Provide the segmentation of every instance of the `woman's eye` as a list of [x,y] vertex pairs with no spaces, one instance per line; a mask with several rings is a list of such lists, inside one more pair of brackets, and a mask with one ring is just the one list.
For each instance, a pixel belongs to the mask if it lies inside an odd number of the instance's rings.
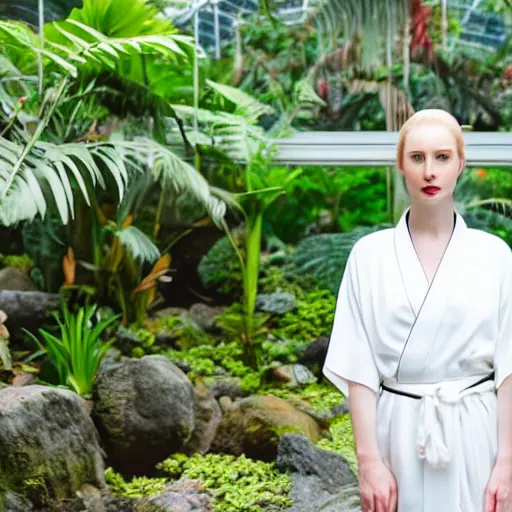
[[423,156],[419,154],[413,154],[411,157],[414,162],[421,162],[423,160]]
[[447,161],[449,159],[449,155],[445,154],[440,154],[439,156],[438,154],[438,159],[442,161]]

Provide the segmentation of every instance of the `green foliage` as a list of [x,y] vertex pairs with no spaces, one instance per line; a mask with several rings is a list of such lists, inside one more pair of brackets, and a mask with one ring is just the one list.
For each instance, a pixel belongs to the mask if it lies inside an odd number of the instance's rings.
[[217,340],[211,335],[198,328],[188,321],[183,321],[180,326],[176,328],[174,332],[178,338],[176,343],[182,350],[186,350],[203,345],[208,345],[213,346],[217,344]]
[[24,272],[24,273],[28,273],[34,266],[34,260],[27,254],[23,254],[19,255],[11,254],[3,255],[5,254],[0,254],[0,265],[6,267],[14,267]]
[[330,426],[329,433],[332,438],[324,437],[315,444],[319,448],[332,451],[341,455],[346,458],[353,472],[357,474],[358,463],[355,448],[355,443],[350,415],[346,414],[333,420]]
[[[308,68],[315,63],[317,56],[314,29],[310,24],[301,24],[290,27],[262,16],[259,12],[241,26],[241,32],[242,44],[240,49],[233,47],[227,50],[233,52],[242,51],[244,58],[244,64],[242,70],[234,69],[231,73],[239,88],[253,95],[264,103],[271,105],[280,117],[278,121],[278,115],[268,116],[262,120],[268,128],[272,124],[279,125],[283,118],[295,116],[293,110],[300,97],[300,89],[296,86],[306,73]],[[231,77],[221,77],[232,82]],[[217,69],[212,69],[211,73],[217,73]]]
[[377,226],[365,227],[361,226],[349,232],[345,233],[315,235],[302,240],[297,247],[293,256],[294,270],[298,275],[311,274],[316,278],[318,285],[326,288],[337,294],[347,259],[352,248],[357,241],[364,236],[384,228],[385,226]]
[[234,303],[224,310],[222,314],[217,317],[215,321],[216,325],[221,328],[224,334],[228,339],[243,340],[248,329],[251,338],[256,345],[261,341],[262,337],[267,331],[265,325],[271,315],[262,313],[254,313],[249,321],[244,316],[244,311],[242,306],[238,303]]
[[316,278],[312,275],[307,274],[303,275],[299,275],[294,272],[295,268],[293,264],[292,256],[294,251],[291,251],[291,254],[286,256],[286,261],[281,266],[273,265],[264,265],[260,276],[259,283],[261,293],[271,293],[277,291],[287,292],[297,297],[302,295],[306,292],[311,291],[318,287]]
[[46,352],[51,362],[56,368],[59,378],[59,384],[68,387],[83,396],[89,396],[92,391],[93,382],[101,361],[107,351],[114,341],[102,342],[101,336],[108,327],[119,318],[115,315],[111,316],[94,323],[94,315],[98,306],[94,305],[79,308],[76,314],[71,313],[65,303],[62,303],[62,311],[63,321],[55,314],[60,331],[60,338],[42,329],[38,332],[44,337],[45,346],[32,334],[26,331],[36,342],[41,349]]
[[311,342],[323,335],[328,336],[331,330],[334,317],[335,304],[336,298],[329,290],[323,289],[318,289],[307,293],[297,299],[297,308],[287,313],[281,317],[275,317],[273,320],[274,329],[273,330],[274,334],[285,339],[290,339],[299,342]]
[[155,341],[156,337],[154,333],[147,329],[139,326],[138,324],[131,324],[127,327],[119,326],[117,333],[117,339],[116,346],[120,349],[122,353],[130,356],[131,357],[139,358],[149,354],[156,353],[158,349],[155,345]]
[[[510,217],[511,207],[506,203],[512,195],[512,174],[508,168],[479,168],[477,169],[467,169],[458,184],[455,193],[456,207],[463,216],[469,227],[484,230],[500,237],[512,247],[512,221]],[[504,198],[504,203],[499,199],[487,199],[490,198]],[[482,206],[474,207],[482,202]]]
[[264,390],[263,394],[272,394],[293,403],[297,399],[307,403],[314,409],[320,412],[330,409],[339,403],[343,399],[339,391],[330,384],[323,384],[315,382],[316,383],[310,383],[303,387],[299,388],[284,388],[282,387]]
[[261,384],[261,373],[254,371],[243,362],[243,348],[239,342],[232,342],[228,343],[222,342],[214,346],[215,345],[203,345],[195,347],[185,351],[168,350],[167,355],[172,361],[189,366],[190,370],[188,377],[192,380],[198,377],[219,376],[226,376],[230,375],[241,378],[241,385],[243,390],[248,391],[254,391],[258,389]]
[[105,481],[110,487],[113,494],[118,497],[133,498],[150,497],[160,492],[162,492],[168,479],[162,478],[134,477],[128,484],[122,477],[110,467],[105,470]]
[[297,362],[300,349],[304,346],[303,342],[299,342],[294,339],[271,339],[263,342],[262,349],[266,362],[279,362],[283,364],[292,364]]
[[208,454],[204,456],[198,454],[188,457],[182,454],[175,454],[157,466],[158,468],[170,474],[172,478],[180,477],[184,479],[200,479],[208,490],[214,493],[213,506],[215,512],[260,512],[270,506],[284,508],[291,505],[291,499],[287,498],[291,487],[289,476],[281,473],[277,470],[274,462],[270,463],[255,461],[244,456],[237,457],[223,454]]
[[128,483],[110,468],[105,471],[105,478],[115,496],[128,498],[149,497],[162,491],[166,483],[180,479],[200,480],[213,495],[212,503],[214,512],[262,512],[270,507],[284,508],[292,504],[288,496],[291,486],[289,476],[278,471],[274,462],[268,463],[248,459],[244,455],[237,457],[221,454],[208,454],[204,456],[197,453],[190,457],[180,453],[172,455],[156,467],[168,474],[169,478],[157,478],[135,477]]
[[242,376],[249,372],[249,368],[240,363],[243,352],[240,343],[235,342],[227,343],[222,342],[216,346],[208,345],[202,345],[186,351],[169,350],[167,354],[173,361],[181,361],[191,366],[192,369],[189,375],[192,377],[199,376],[206,376],[216,374],[226,374],[229,372],[233,375],[238,376]]
[[386,222],[387,216],[386,181],[384,168],[370,167],[337,168],[333,167],[305,167],[302,174],[289,185],[286,196],[281,197],[269,210],[268,223],[274,233],[286,243],[296,243],[314,227],[319,232],[349,231],[360,225],[372,225]]
[[243,277],[238,258],[234,249],[228,237],[227,236],[218,240],[202,258],[198,266],[198,274],[203,285],[207,288],[214,289],[220,293],[231,294],[239,296],[243,287]]

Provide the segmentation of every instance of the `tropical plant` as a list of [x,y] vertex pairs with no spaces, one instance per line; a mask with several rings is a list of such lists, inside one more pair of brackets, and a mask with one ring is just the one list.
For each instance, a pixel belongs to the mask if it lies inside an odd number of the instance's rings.
[[[156,280],[165,272],[170,262],[168,247],[159,252],[157,241],[163,206],[178,196],[190,198],[202,213],[211,216],[217,225],[221,224],[225,211],[225,203],[216,197],[204,178],[173,149],[166,145],[165,116],[176,116],[170,102],[190,98],[191,58],[194,53],[193,40],[178,33],[169,20],[158,16],[158,12],[143,0],[85,0],[82,9],[74,9],[66,20],[47,24],[42,29],[44,45],[26,25],[4,21],[0,26],[0,37],[4,43],[5,79],[0,82],[0,146],[6,148],[0,159],[0,178],[4,177],[3,200],[0,204],[0,223],[12,224],[22,220],[32,221],[37,215],[51,219],[57,214],[69,228],[59,239],[59,251],[72,247],[79,263],[94,271],[97,289],[119,302],[125,321],[144,321],[146,305],[154,298]],[[133,224],[138,208],[159,193],[152,237]],[[106,204],[114,205],[115,215],[105,215],[102,210]],[[75,270],[72,277],[66,276],[66,286],[75,286]],[[83,237],[84,230],[91,230],[92,237]],[[55,279],[45,276],[55,289]],[[36,83],[45,95],[37,94]],[[112,114],[122,118],[117,123]],[[62,261],[70,269],[70,261]]]
[[[188,54],[182,49],[191,44],[191,40],[173,33],[139,36],[131,38],[110,38],[77,21],[72,19],[49,24],[46,43],[53,51],[42,49],[36,44],[35,37],[26,26],[9,22],[0,22],[0,39],[6,48],[8,57],[13,53],[19,60],[21,51],[33,58],[25,63],[23,67],[34,72],[39,58],[43,61],[46,72],[53,71],[62,76],[55,86],[48,88],[40,106],[36,98],[34,105],[41,113],[35,117],[36,126],[33,133],[26,133],[20,120],[26,102],[13,109],[7,110],[6,124],[0,135],[0,145],[3,149],[0,170],[1,186],[0,218],[5,225],[33,218],[39,213],[44,216],[48,204],[41,187],[42,181],[48,184],[62,220],[66,224],[73,209],[73,189],[68,175],[72,175],[85,199],[89,201],[89,194],[84,177],[90,179],[92,185],[98,183],[104,186],[105,180],[98,164],[115,179],[121,199],[127,182],[127,175],[121,152],[112,144],[101,143],[85,144],[52,144],[41,140],[52,116],[71,88],[72,82],[90,74],[92,67],[97,74],[124,64],[127,58],[139,59],[141,51],[150,59],[186,59]],[[12,75],[14,81],[23,83],[25,77]]]
[[92,305],[78,308],[77,313],[72,313],[63,301],[61,311],[62,320],[58,314],[54,314],[61,334],[57,336],[43,329],[38,330],[44,340],[44,346],[37,337],[28,331],[24,330],[37,344],[43,352],[47,354],[49,359],[57,371],[60,385],[68,387],[80,395],[87,396],[91,394],[95,376],[101,361],[114,340],[107,342],[103,342],[101,337],[108,327],[118,320],[119,315],[114,315],[95,321],[95,315],[97,311],[97,305]]
[[[263,222],[265,211],[279,196],[285,192],[286,188],[302,171],[297,169],[290,172],[285,168],[271,167],[272,153],[267,136],[257,123],[259,118],[273,110],[268,106],[262,104],[250,96],[232,87],[208,81],[210,95],[206,99],[211,110],[175,107],[176,112],[183,115],[183,121],[190,123],[194,120],[194,113],[201,130],[186,125],[184,132],[194,136],[193,141],[198,149],[213,146],[217,152],[226,155],[237,163],[229,168],[234,171],[233,175],[235,206],[241,210],[244,218],[244,234],[245,252],[240,251],[232,232],[226,232],[238,257],[242,271],[244,296],[243,303],[243,315],[238,323],[245,326],[241,338],[244,349],[246,363],[256,368],[258,364],[257,349],[254,345],[253,333],[256,325],[254,315],[259,273]],[[222,105],[223,112],[211,112],[215,109],[219,110]]]

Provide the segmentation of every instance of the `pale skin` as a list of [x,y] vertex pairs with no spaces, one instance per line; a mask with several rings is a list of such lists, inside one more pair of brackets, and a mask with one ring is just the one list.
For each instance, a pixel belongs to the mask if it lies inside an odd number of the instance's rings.
[[[424,122],[412,128],[406,138],[400,172],[404,177],[411,200],[409,227],[412,241],[428,282],[432,282],[450,239],[454,226],[454,204],[453,195],[457,181],[465,166],[465,160],[458,152],[455,136],[449,127],[439,123]],[[377,396],[374,391],[359,383],[349,382],[349,404],[358,460],[359,483],[363,512],[396,512],[398,491],[394,476],[379,454],[376,432],[376,416]],[[497,392],[498,410],[498,454],[485,493],[484,512],[510,512],[512,508],[512,411],[510,407],[512,400],[512,375],[502,383]],[[426,193],[435,187],[435,193]]]

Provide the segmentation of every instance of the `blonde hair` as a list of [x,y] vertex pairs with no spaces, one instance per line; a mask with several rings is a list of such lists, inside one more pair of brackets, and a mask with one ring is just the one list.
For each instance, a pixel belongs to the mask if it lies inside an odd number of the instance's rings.
[[417,112],[406,121],[400,130],[397,145],[396,158],[396,162],[399,169],[403,169],[403,155],[406,138],[410,131],[415,127],[423,123],[441,124],[450,130],[455,138],[458,153],[460,160],[465,160],[465,144],[462,129],[457,120],[449,113],[440,109],[426,109]]

